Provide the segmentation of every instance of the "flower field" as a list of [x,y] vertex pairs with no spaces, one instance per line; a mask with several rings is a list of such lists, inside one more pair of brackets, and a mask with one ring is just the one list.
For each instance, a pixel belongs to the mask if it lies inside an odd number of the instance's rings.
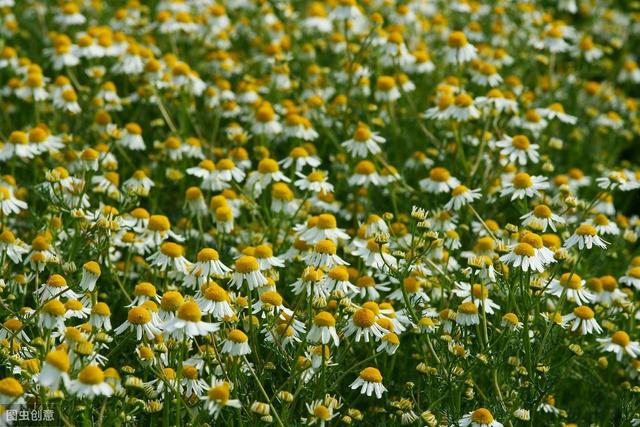
[[311,425],[511,427],[516,426],[640,426],[640,117],[637,110],[640,93],[640,2],[604,0],[327,0],[50,0],[0,0],[0,425],[109,426],[294,426]]

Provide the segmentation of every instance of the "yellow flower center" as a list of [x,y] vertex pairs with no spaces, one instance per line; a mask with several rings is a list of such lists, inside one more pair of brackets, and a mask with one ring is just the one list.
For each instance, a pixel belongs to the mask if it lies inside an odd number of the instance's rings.
[[273,257],[273,251],[271,246],[264,244],[256,247],[255,250],[254,254],[256,258],[263,259],[269,258]]
[[472,412],[471,418],[473,422],[478,423],[483,425],[488,424],[486,425],[493,423],[494,419],[490,411],[484,408],[480,408]]
[[247,335],[243,332],[237,329],[234,329],[230,331],[228,335],[228,339],[236,343],[244,343],[248,341],[248,339]]
[[445,182],[449,180],[451,176],[449,171],[446,169],[442,167],[436,167],[432,169],[431,169],[429,173],[430,179],[437,182]]
[[235,265],[236,271],[243,274],[248,273],[259,270],[259,265],[258,261],[255,257],[246,255],[241,257],[236,261]]
[[310,173],[307,177],[307,179],[311,182],[321,182],[325,180],[325,175],[323,172],[319,171],[315,171]]
[[107,304],[103,302],[97,302],[92,308],[92,314],[98,315],[101,316],[110,316],[111,312]]
[[183,365],[182,371],[182,375],[184,378],[193,380],[198,378],[198,371],[196,367],[191,365]]
[[512,313],[508,313],[503,316],[503,320],[507,321],[508,322],[513,325],[517,325],[519,321],[519,320],[516,314]]
[[617,344],[623,347],[625,347],[629,344],[631,340],[629,336],[626,332],[622,331],[617,331],[612,335],[611,339],[612,343]]
[[414,293],[418,292],[421,288],[420,282],[414,277],[408,277],[403,280],[403,285],[405,290],[409,293]]
[[533,211],[534,216],[541,218],[547,219],[551,217],[552,213],[551,209],[547,206],[543,204],[536,206]]
[[0,394],[5,396],[9,396],[15,398],[22,396],[24,394],[24,390],[21,384],[14,378],[8,377],[0,380]]
[[317,223],[317,228],[322,229],[333,229],[337,227],[337,222],[335,217],[331,214],[322,214],[318,216]]
[[104,373],[102,369],[95,365],[89,365],[80,371],[78,375],[78,379],[81,383],[91,385],[101,384],[104,380]]
[[602,226],[604,226],[608,225],[610,221],[609,220],[606,216],[602,214],[598,214],[594,219],[594,223],[597,225]]
[[469,191],[468,187],[467,187],[463,185],[460,185],[458,186],[452,190],[452,195],[455,196],[459,196],[468,192]]
[[347,268],[343,266],[337,266],[330,270],[328,274],[331,279],[338,281],[347,281],[349,278],[349,274]]
[[582,278],[575,273],[563,273],[560,278],[560,284],[567,288],[574,289],[578,289],[582,288]]
[[269,103],[264,103],[258,110],[256,113],[256,119],[260,122],[264,123],[271,122],[275,117],[275,113],[273,109]]
[[178,258],[183,255],[184,249],[181,245],[171,242],[166,242],[161,245],[161,253],[171,258]]
[[391,91],[396,85],[395,79],[391,76],[380,76],[377,81],[377,89],[382,91],[385,92]]
[[533,257],[535,254],[535,249],[530,244],[526,243],[520,243],[515,246],[514,251],[515,254],[520,256]]
[[640,278],[640,266],[638,266],[630,269],[628,274],[632,277],[638,279]]
[[354,169],[356,174],[363,175],[368,175],[373,174],[376,170],[375,165],[371,162],[367,160],[363,160],[358,163]]
[[216,386],[210,387],[207,394],[209,399],[213,400],[220,403],[224,405],[229,399],[230,395],[230,387],[228,382],[224,382]]
[[487,287],[480,284],[474,284],[472,287],[472,292],[475,298],[478,299],[485,299],[489,296],[489,291]]
[[353,323],[357,326],[361,328],[368,328],[372,326],[375,322],[375,316],[374,312],[366,308],[361,308],[356,311],[353,315]]
[[358,142],[364,142],[368,140],[372,137],[372,134],[369,128],[365,125],[359,125],[354,134],[353,139]]
[[283,303],[283,299],[281,295],[277,292],[275,291],[265,291],[260,297],[260,299],[263,303],[272,305],[277,307],[282,305]]
[[166,216],[162,215],[150,215],[148,225],[149,230],[154,231],[166,231],[170,229],[170,221]]
[[597,233],[595,227],[590,224],[582,223],[576,230],[576,234],[582,236],[586,235],[591,236],[595,236]]
[[178,317],[183,320],[186,320],[192,322],[198,322],[202,319],[202,314],[200,309],[197,303],[193,301],[188,301],[181,305],[178,311]]
[[156,295],[156,290],[155,286],[148,282],[142,282],[138,284],[137,284],[134,289],[134,294],[137,296],[155,297]]
[[137,306],[139,307],[134,307],[129,310],[127,318],[130,323],[134,325],[143,325],[149,323],[151,320],[151,315],[150,311],[146,308],[142,306]]
[[449,35],[448,40],[448,46],[452,48],[460,48],[466,46],[468,42],[466,36],[463,32],[459,31],[454,31]]
[[469,301],[469,302],[462,303],[458,308],[458,311],[463,314],[467,314],[472,315],[479,313],[477,308],[473,302]]
[[65,314],[66,310],[66,309],[63,303],[58,300],[52,300],[48,302],[42,307],[44,312],[54,316],[61,316]]
[[314,324],[321,327],[334,327],[336,323],[335,319],[331,313],[324,311],[323,311],[319,313],[314,317]]
[[585,320],[589,320],[594,318],[594,313],[592,309],[590,307],[586,306],[580,306],[575,308],[573,312],[575,316],[581,319]]
[[455,97],[455,105],[458,107],[462,108],[466,108],[470,107],[473,103],[473,99],[469,95],[465,93],[461,93]]
[[521,150],[527,150],[530,146],[530,142],[527,136],[523,135],[517,135],[513,137],[511,142],[513,147],[514,147]]
[[164,293],[161,300],[160,305],[163,310],[172,312],[180,308],[183,303],[184,303],[184,299],[180,292],[174,291],[169,291]]
[[360,378],[367,382],[380,383],[382,383],[382,376],[379,370],[373,367],[367,367],[360,372]]
[[330,240],[325,239],[317,242],[315,246],[315,251],[322,254],[336,254],[337,248],[334,242]]
[[68,372],[70,367],[70,363],[69,358],[66,352],[61,350],[55,350],[48,353],[45,359],[47,363],[53,366],[60,371],[64,372]]
[[331,416],[331,414],[329,410],[326,406],[322,405],[317,405],[313,410],[313,412],[314,416],[322,420],[329,420]]
[[217,221],[227,222],[232,220],[233,218],[233,213],[232,209],[228,206],[219,206],[215,211],[215,216]]
[[529,174],[523,172],[515,175],[513,182],[513,186],[518,189],[525,189],[531,187],[533,184],[532,180]]

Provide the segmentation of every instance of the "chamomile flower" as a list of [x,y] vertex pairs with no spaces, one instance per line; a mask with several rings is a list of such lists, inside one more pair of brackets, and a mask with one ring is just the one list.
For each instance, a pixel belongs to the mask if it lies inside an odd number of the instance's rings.
[[310,403],[306,403],[305,405],[309,414],[307,418],[302,420],[308,425],[316,425],[323,427],[339,414],[335,412],[335,404],[332,400],[327,403],[327,399],[323,400],[317,400]]
[[0,404],[5,405],[20,405],[25,403],[25,400],[23,396],[25,392],[22,386],[19,381],[12,377],[7,377],[0,380]]
[[252,290],[264,285],[267,284],[267,280],[261,272],[259,261],[254,257],[245,255],[237,259],[235,263],[235,269],[229,284],[237,288],[241,288],[243,283],[246,282],[248,287]]
[[458,307],[456,315],[456,323],[462,326],[470,326],[479,324],[480,320],[478,313],[478,308],[475,303],[471,301],[467,301],[460,304]]
[[323,311],[314,316],[313,321],[313,325],[307,335],[307,340],[312,343],[316,343],[327,344],[333,341],[333,342],[336,347],[340,345],[340,340],[337,334],[335,326],[336,322],[335,318],[329,312]]
[[499,305],[489,298],[489,294],[490,288],[486,285],[475,283],[477,284],[471,284],[464,282],[456,282],[456,288],[453,292],[460,298],[463,298],[463,303],[472,301],[477,307],[481,307],[487,314],[493,314],[495,309],[500,309]]
[[510,137],[505,135],[505,139],[497,142],[496,145],[502,149],[500,153],[511,163],[517,163],[520,165],[526,165],[529,160],[532,163],[538,163],[539,159],[538,149],[540,145],[536,144],[532,144],[527,136],[523,135],[517,135]]
[[590,249],[595,246],[606,249],[608,242],[598,236],[597,229],[592,225],[588,223],[583,223],[578,226],[572,235],[565,241],[563,246],[568,249],[574,246],[577,246],[579,250]]
[[306,175],[296,171],[296,175],[300,178],[293,183],[298,188],[304,191],[311,191],[317,193],[329,193],[333,192],[334,186],[328,182],[328,177],[326,172],[317,170],[315,170]]
[[387,331],[376,322],[376,313],[368,308],[363,307],[355,311],[349,320],[344,330],[344,335],[348,337],[355,334],[355,341],[358,342],[363,338],[365,342],[369,342],[372,337],[377,342]]
[[149,340],[151,340],[156,336],[162,333],[161,329],[153,322],[152,314],[147,307],[140,305],[129,309],[127,317],[127,320],[115,329],[115,333],[119,335],[130,329],[136,330],[136,338],[139,342],[144,337]]
[[337,221],[334,215],[329,213],[323,213],[317,217],[313,225],[307,227],[300,235],[301,239],[310,244],[316,244],[319,240],[327,239],[336,243],[340,240],[349,240],[349,235],[345,233],[343,229],[337,227]]
[[458,425],[462,427],[503,427],[503,424],[494,419],[493,415],[488,409],[484,408],[480,408],[466,414],[458,421]]
[[367,160],[362,160],[356,164],[352,174],[348,179],[348,183],[353,186],[361,186],[366,187],[370,185],[375,186],[379,186],[383,183],[374,163]]
[[191,264],[184,256],[184,247],[178,244],[171,242],[165,242],[160,245],[160,250],[156,252],[147,258],[151,265],[156,266],[161,271],[171,270],[171,271],[183,274],[188,274],[191,268]]
[[202,321],[202,313],[198,305],[195,301],[185,301],[179,308],[176,316],[164,324],[163,329],[164,333],[168,336],[181,340],[186,337],[191,338],[218,331],[220,327],[216,324]]
[[571,331],[579,331],[581,335],[585,335],[593,333],[603,333],[601,328],[595,319],[595,313],[589,306],[581,305],[574,309],[572,313],[562,316],[562,321],[568,323],[572,326],[569,327]]
[[321,163],[318,157],[311,154],[308,151],[304,146],[299,146],[292,149],[289,155],[278,163],[284,168],[288,168],[295,165],[295,170],[298,171],[302,170],[305,166],[309,166],[313,168],[319,167]]
[[477,49],[473,45],[469,43],[465,34],[459,31],[453,31],[448,36],[446,52],[446,62],[453,64],[463,64],[469,62],[477,57]]
[[378,369],[371,367],[367,367],[361,371],[358,377],[350,386],[351,389],[360,389],[360,393],[370,397],[373,393],[378,399],[382,398],[382,394],[387,391],[386,387],[382,383],[383,377]]
[[229,382],[215,379],[213,381],[208,389],[205,396],[200,398],[205,402],[205,408],[209,413],[216,420],[220,413],[225,407],[229,407],[238,409],[241,408],[241,404],[239,400],[235,399],[230,399],[231,386]]
[[65,278],[58,274],[54,274],[48,277],[46,282],[41,285],[35,292],[36,295],[40,301],[46,301],[50,299],[59,299],[60,297],[64,298],[79,299],[80,295],[76,293],[68,286]]
[[545,190],[549,188],[549,184],[547,180],[544,176],[532,176],[524,172],[521,172],[516,174],[508,184],[504,186],[500,193],[501,196],[506,197],[511,196],[512,201],[520,199],[538,197],[541,190]]
[[556,224],[564,224],[565,222],[564,218],[552,212],[552,211],[546,204],[539,204],[530,212],[520,217],[523,225],[539,231],[545,232],[549,228],[554,231],[557,231]]
[[632,286],[640,290],[640,266],[633,266],[629,268],[626,274],[620,277],[619,282],[628,286]]
[[28,207],[27,203],[23,201],[16,197],[12,187],[8,186],[4,186],[0,184],[0,213],[4,216],[8,216],[16,214],[19,214],[22,210],[26,210]]
[[451,198],[444,206],[445,209],[454,210],[459,210],[463,207],[471,203],[475,200],[482,198],[481,189],[470,189],[463,185],[459,185],[452,189],[451,194]]
[[606,352],[610,352],[615,353],[617,361],[621,361],[625,354],[632,358],[637,358],[640,354],[640,344],[636,341],[632,341],[629,335],[624,331],[620,330],[613,333],[610,338],[597,339],[601,344],[601,349]]
[[574,302],[579,305],[593,301],[594,297],[592,293],[587,289],[585,287],[585,282],[577,273],[563,273],[559,279],[553,279],[549,285],[546,293],[559,297],[566,293],[567,299]]
[[337,265],[347,265],[349,264],[337,255],[337,246],[332,240],[324,239],[319,241],[314,245],[314,249],[306,254],[303,258],[307,265],[315,267],[320,267],[331,268]]
[[379,145],[385,143],[385,139],[377,134],[378,133],[371,132],[370,128],[364,123],[359,123],[354,133],[352,138],[342,143],[342,145],[346,151],[355,157],[366,157],[370,154],[374,155],[380,153],[381,149]]
[[424,179],[419,182],[420,187],[424,190],[430,193],[447,193],[460,185],[460,182],[454,177],[450,173],[446,168],[440,167],[434,167],[429,172],[429,177]]
[[126,180],[123,184],[123,188],[133,194],[137,195],[141,197],[147,197],[152,189],[155,185],[154,181],[149,178],[143,170],[136,170],[130,178]]
[[357,246],[352,252],[352,254],[361,258],[367,266],[379,270],[385,270],[394,269],[397,265],[397,259],[389,253],[388,245],[378,244],[373,238],[367,240],[365,244]]
[[245,333],[238,329],[232,329],[227,333],[227,337],[224,341],[221,352],[233,356],[242,356],[251,353],[251,349],[248,343],[248,337]]
[[500,257],[500,260],[517,268],[521,268],[524,272],[531,271],[543,272],[546,266],[551,263],[555,262],[553,251],[545,247],[541,237],[534,233],[525,233],[522,237],[519,242],[511,247],[508,253]]
[[102,302],[97,302],[92,306],[89,322],[93,327],[110,331],[112,327],[110,319],[111,315],[111,311],[109,307],[106,303]]
[[101,396],[111,396],[115,390],[105,381],[104,371],[96,365],[88,365],[81,370],[78,374],[77,379],[71,381],[69,388],[70,393],[80,398],[85,398],[92,399]]

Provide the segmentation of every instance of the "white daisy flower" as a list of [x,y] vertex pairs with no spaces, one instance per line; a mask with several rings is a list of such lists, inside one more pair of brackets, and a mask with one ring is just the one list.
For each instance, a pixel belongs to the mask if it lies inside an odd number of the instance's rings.
[[575,231],[573,235],[572,235],[565,241],[563,246],[568,249],[577,245],[579,250],[590,249],[595,245],[603,249],[606,249],[608,242],[607,242],[598,236],[596,228],[592,225],[588,223],[582,223]]
[[625,331],[619,330],[610,337],[597,340],[601,343],[601,349],[606,352],[612,352],[616,354],[616,360],[620,362],[625,354],[633,358],[637,358],[640,354],[640,344],[636,341],[632,341],[628,334]]
[[430,170],[428,178],[420,180],[419,184],[422,189],[430,193],[447,193],[460,185],[459,180],[452,176],[448,170],[442,167],[435,167]]
[[221,352],[233,356],[240,356],[245,355],[251,353],[251,349],[248,343],[248,338],[245,333],[238,329],[233,329],[227,333],[227,337],[224,341]]
[[503,427],[503,424],[494,419],[493,415],[488,409],[484,408],[480,408],[466,414],[458,421],[458,425],[462,427]]
[[549,188],[549,184],[546,177],[542,176],[531,176],[526,173],[522,172],[516,174],[511,181],[500,191],[500,195],[504,197],[507,196],[511,196],[512,201],[520,199],[536,197],[540,195],[540,190],[545,190]]
[[77,396],[75,397],[92,399],[96,397],[103,396],[110,397],[114,392],[113,388],[105,381],[105,376],[103,370],[96,365],[88,365],[79,372],[77,378],[71,382],[68,390],[70,394]]
[[382,383],[382,375],[378,369],[371,367],[367,367],[361,371],[358,377],[354,382],[350,384],[350,388],[355,390],[360,389],[360,393],[369,396],[375,394],[376,398],[380,399],[385,391],[387,391],[386,387]]
[[502,155],[511,163],[516,163],[520,165],[526,165],[528,160],[534,163],[539,163],[539,156],[538,151],[539,145],[530,143],[529,138],[524,135],[516,135],[512,137],[505,135],[503,140],[498,141],[496,145],[502,149],[500,153]]
[[209,333],[219,331],[219,325],[202,321],[202,313],[198,305],[195,301],[186,301],[179,308],[176,317],[168,321],[163,327],[164,333],[168,336],[181,340],[186,337],[191,338],[198,336],[206,335]]
[[595,314],[591,308],[587,306],[581,305],[574,309],[572,313],[562,316],[562,322],[571,323],[570,330],[575,331],[579,330],[581,335],[585,335],[593,333],[602,333],[602,330],[595,319]]
[[585,282],[577,273],[563,273],[560,277],[560,279],[553,279],[547,288],[546,293],[559,297],[560,297],[565,293],[568,300],[580,305],[594,301],[594,295],[589,290],[585,288]]

